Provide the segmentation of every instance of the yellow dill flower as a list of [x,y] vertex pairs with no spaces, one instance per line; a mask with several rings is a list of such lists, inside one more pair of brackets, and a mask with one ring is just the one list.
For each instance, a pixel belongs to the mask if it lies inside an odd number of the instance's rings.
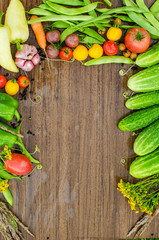
[[4,150],[4,154],[6,159],[10,159],[11,161],[11,150],[7,147],[9,146],[5,145]]
[[7,188],[9,187],[8,180],[2,180],[1,178],[0,183],[0,192],[4,192],[6,189]]

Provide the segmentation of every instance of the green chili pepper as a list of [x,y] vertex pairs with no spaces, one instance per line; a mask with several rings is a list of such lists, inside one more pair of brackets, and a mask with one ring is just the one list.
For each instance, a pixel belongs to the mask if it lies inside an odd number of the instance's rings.
[[93,59],[84,63],[85,66],[98,65],[112,63],[117,63],[130,64],[134,64],[134,61],[129,58],[122,56],[103,56],[105,57],[96,58],[98,59]]
[[[7,145],[9,149],[12,149],[15,144],[17,144],[19,146],[22,153],[23,154],[29,158],[31,162],[38,163],[39,163],[39,161],[33,158],[30,154],[26,149],[20,137],[17,136],[12,134],[13,133],[8,132],[4,130],[0,129],[0,146],[4,146]],[[20,129],[19,131],[21,125],[16,129],[12,128],[5,124],[1,122],[0,121],[0,125],[6,127],[7,129],[12,131],[16,133],[19,133]]]
[[136,0],[136,2],[139,8],[141,8],[145,10],[145,12],[143,14],[152,25],[156,28],[157,28],[158,31],[159,29],[159,22],[158,21],[149,10],[147,6],[145,4],[143,0]]
[[8,187],[3,193],[4,196],[8,203],[13,207],[13,198],[11,193]]
[[[64,0],[48,0],[51,2],[64,5],[75,6],[84,6],[85,5],[82,1],[76,0],[66,0],[68,1]],[[43,0],[44,4],[46,1],[47,0]]]
[[17,110],[18,105],[19,105],[17,100],[15,99],[11,96],[5,93],[0,92],[0,117],[8,121],[9,121],[13,120],[14,114],[17,118],[17,122],[18,121],[20,120],[20,116]]
[[87,13],[93,10],[97,7],[98,3],[96,2],[90,4],[79,8],[68,8],[63,6],[57,5],[59,4],[52,3],[48,1],[46,1],[46,4],[51,8],[58,13],[60,13],[66,15],[77,15],[85,13]]

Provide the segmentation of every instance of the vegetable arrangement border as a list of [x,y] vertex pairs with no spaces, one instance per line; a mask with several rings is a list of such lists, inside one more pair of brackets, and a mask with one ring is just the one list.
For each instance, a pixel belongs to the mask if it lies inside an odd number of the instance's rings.
[[[124,118],[120,121],[118,126],[121,131],[140,131],[135,133],[137,136],[134,143],[134,150],[136,157],[130,166],[129,173],[134,177],[140,179],[136,184],[126,183],[121,178],[117,189],[127,198],[132,210],[136,210],[136,214],[140,210],[146,214],[143,217],[130,231],[127,236],[139,237],[159,212],[159,109],[159,41],[150,47],[151,39],[159,39],[159,0],[156,0],[150,9],[145,5],[144,0],[123,0],[124,7],[114,8],[98,7],[98,2],[92,2],[89,0],[67,0],[67,4],[65,0],[43,0],[43,4],[30,10],[28,14],[32,15],[28,23],[25,14],[25,10],[20,0],[11,0],[5,15],[5,25],[0,24],[0,55],[4,56],[0,61],[0,65],[9,71],[15,72],[19,72],[19,68],[23,70],[26,76],[20,76],[18,80],[14,79],[7,81],[5,77],[0,74],[0,88],[5,88],[6,93],[0,92],[0,117],[7,121],[12,121],[15,115],[19,126],[15,129],[0,121],[0,134],[1,138],[0,145],[4,148],[0,155],[0,189],[9,204],[13,207],[13,199],[9,188],[8,180],[16,178],[23,181],[23,176],[29,174],[33,171],[32,164],[36,164],[35,168],[41,169],[41,164],[26,149],[22,141],[23,137],[20,132],[20,115],[17,109],[19,102],[11,96],[18,94],[19,88],[30,87],[30,82],[27,76],[27,72],[31,71],[40,61],[40,56],[36,48],[25,43],[29,37],[29,29],[28,24],[30,24],[39,46],[43,51],[51,73],[50,61],[66,61],[71,63],[75,60],[79,61],[85,66],[99,65],[110,63],[121,63],[131,65],[130,69],[135,65],[144,69],[133,75],[128,80],[127,85],[129,89],[133,91],[131,95],[127,100],[125,105],[127,108],[135,111]],[[1,232],[6,239],[24,239],[18,228],[18,223],[30,234],[29,230],[12,214],[2,202],[0,202],[0,226]],[[10,43],[16,44],[17,50],[14,61],[12,56]],[[123,33],[123,29],[129,30],[125,35],[124,43],[119,43]],[[52,22],[51,25],[44,27],[48,30],[46,34],[42,22]],[[109,0],[103,0],[109,7],[113,6]],[[19,146],[18,153],[13,148],[15,144]],[[124,75],[128,72],[119,71],[120,75]],[[0,13],[0,21],[2,18],[4,13]],[[92,60],[85,61],[88,57]]]

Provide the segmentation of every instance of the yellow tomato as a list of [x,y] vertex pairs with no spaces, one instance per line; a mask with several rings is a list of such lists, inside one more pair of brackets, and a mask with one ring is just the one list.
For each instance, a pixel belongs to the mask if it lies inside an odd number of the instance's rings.
[[103,48],[98,44],[93,44],[93,45],[89,50],[89,56],[92,58],[98,58],[102,56],[103,54]]
[[108,39],[111,41],[116,41],[120,39],[122,35],[122,30],[120,28],[112,27],[108,29],[107,34],[106,34]]
[[16,80],[17,79],[13,79],[8,81],[7,82],[5,86],[5,90],[7,94],[12,95],[18,94],[17,93],[19,90],[19,86]]
[[78,45],[73,52],[73,56],[76,60],[80,61],[84,61],[88,56],[88,50],[85,46],[81,45]]

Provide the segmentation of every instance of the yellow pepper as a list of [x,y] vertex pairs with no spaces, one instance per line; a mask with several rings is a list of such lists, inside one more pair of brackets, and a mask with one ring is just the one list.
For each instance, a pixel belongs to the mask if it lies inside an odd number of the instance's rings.
[[8,27],[6,26],[1,24],[1,20],[4,13],[0,13],[0,65],[4,68],[10,71],[14,72],[18,72],[18,68],[16,66],[11,54],[10,39],[10,31]]
[[11,43],[16,44],[18,50],[22,50],[20,46],[20,43],[26,42],[28,40],[29,36],[29,30],[25,14],[25,10],[22,3],[21,4],[20,0],[11,0],[11,1],[7,9],[5,20],[5,25],[9,27],[11,32]]

